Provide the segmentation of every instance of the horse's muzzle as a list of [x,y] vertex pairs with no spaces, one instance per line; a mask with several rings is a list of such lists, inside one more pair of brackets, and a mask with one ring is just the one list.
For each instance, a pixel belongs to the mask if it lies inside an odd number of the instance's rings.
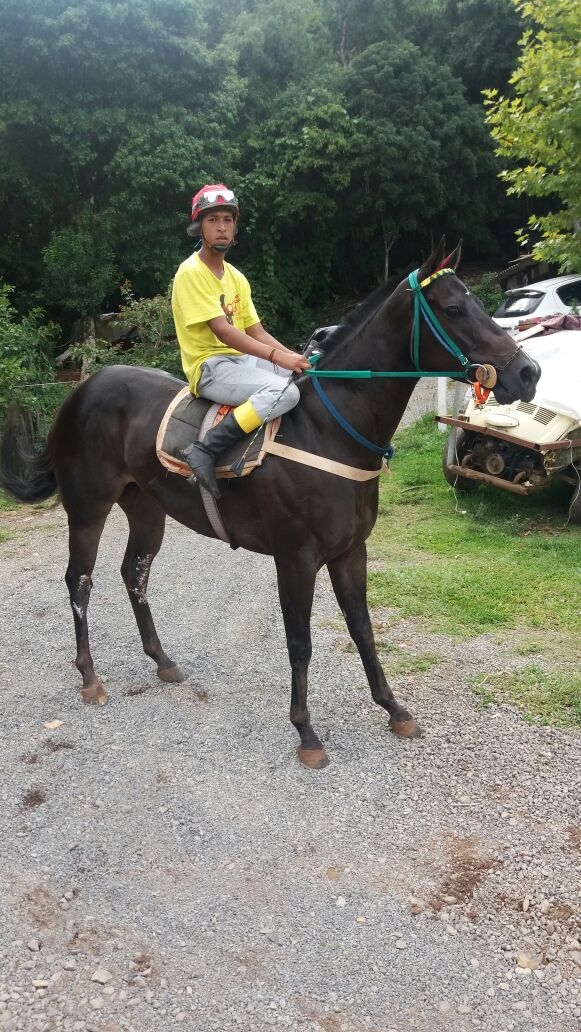
[[519,399],[528,402],[534,398],[541,371],[539,364],[524,351],[519,348],[511,359],[507,362],[505,366],[498,369],[498,380],[494,390],[495,399],[501,404],[509,404]]

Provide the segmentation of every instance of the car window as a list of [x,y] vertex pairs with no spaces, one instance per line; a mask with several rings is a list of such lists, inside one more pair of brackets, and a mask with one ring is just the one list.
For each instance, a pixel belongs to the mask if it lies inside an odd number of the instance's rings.
[[564,305],[570,306],[581,307],[581,279],[564,285],[557,289],[557,294]]
[[537,291],[527,290],[509,295],[494,314],[494,317],[522,316],[531,314],[538,306],[545,295],[541,292]]

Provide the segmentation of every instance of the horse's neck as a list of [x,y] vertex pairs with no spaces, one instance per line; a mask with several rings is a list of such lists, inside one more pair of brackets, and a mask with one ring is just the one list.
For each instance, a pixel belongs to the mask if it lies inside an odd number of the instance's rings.
[[[365,379],[326,379],[322,380],[324,389],[341,413],[360,433],[379,444],[387,444],[401,419],[417,381],[414,377],[380,378]],[[347,369],[398,372],[410,371],[412,367],[410,357],[409,331],[393,318],[387,304],[349,341],[341,342],[327,354],[321,368],[332,370]]]

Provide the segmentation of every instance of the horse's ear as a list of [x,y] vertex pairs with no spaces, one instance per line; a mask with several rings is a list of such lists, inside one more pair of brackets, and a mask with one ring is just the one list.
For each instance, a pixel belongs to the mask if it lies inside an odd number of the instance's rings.
[[452,268],[455,272],[460,262],[462,247],[462,240],[460,240],[455,250],[444,259],[441,268]]
[[445,237],[442,236],[435,250],[425,262],[421,266],[418,273],[418,279],[420,283],[442,267],[445,250]]

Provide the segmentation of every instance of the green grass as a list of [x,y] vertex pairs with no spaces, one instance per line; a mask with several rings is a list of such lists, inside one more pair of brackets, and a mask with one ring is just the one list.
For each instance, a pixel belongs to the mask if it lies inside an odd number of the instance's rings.
[[[13,508],[15,503],[11,502],[4,493],[0,489],[0,514],[7,511],[12,508]],[[0,544],[8,540],[12,537],[11,533],[4,528],[0,528]]]
[[426,672],[441,662],[441,657],[433,653],[420,653],[408,652],[399,646],[379,640],[376,644],[381,657],[382,664],[388,676],[397,677]]
[[521,708],[525,719],[531,723],[569,728],[581,727],[581,676],[573,671],[559,671],[546,673],[534,664],[518,672],[484,675],[474,680],[472,685],[483,706],[503,699]]
[[405,617],[420,617],[429,629],[459,638],[510,628],[577,634],[581,613],[581,528],[565,524],[567,491],[552,490],[536,496],[519,498],[485,486],[468,495],[455,495],[440,472],[444,439],[429,418],[398,434],[391,478],[382,478],[380,489],[380,516],[369,543],[369,558],[382,560],[381,570],[369,573],[369,604],[397,607]]
[[[369,575],[369,605],[395,608],[401,617],[417,619],[423,629],[464,641],[487,632],[536,664],[519,673],[487,678],[476,687],[483,704],[502,697],[523,708],[533,721],[571,727],[581,722],[581,695],[579,627],[581,618],[581,527],[566,524],[570,487],[557,484],[538,496],[518,497],[493,488],[481,487],[468,494],[454,494],[442,475],[442,455],[446,440],[429,417],[396,435],[391,477],[380,479],[380,515],[368,545],[369,558],[376,561]],[[536,663],[543,663],[556,672],[547,675]]]
[[[40,512],[44,512],[56,507],[59,503],[58,497],[54,497],[43,502],[35,503],[28,506],[24,506],[10,497],[0,490],[0,517],[10,517],[10,513],[17,513],[28,510],[29,513]],[[0,544],[14,538],[14,532],[12,528],[1,527],[0,530]]]

